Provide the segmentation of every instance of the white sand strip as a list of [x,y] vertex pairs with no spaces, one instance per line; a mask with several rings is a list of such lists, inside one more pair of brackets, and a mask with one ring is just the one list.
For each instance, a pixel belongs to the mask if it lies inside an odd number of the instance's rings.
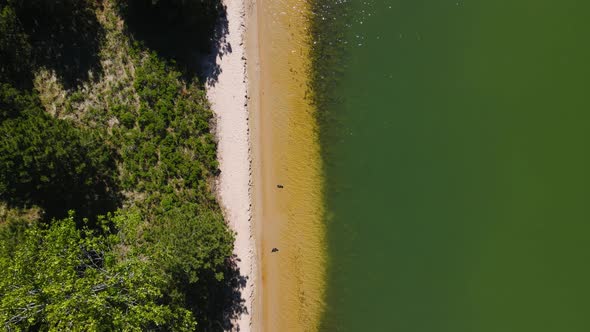
[[252,307],[256,282],[256,244],[253,233],[250,192],[251,182],[251,164],[247,98],[247,92],[245,37],[245,0],[223,0],[227,13],[227,33],[225,37],[225,47],[215,61],[221,70],[216,81],[207,82],[207,95],[216,116],[216,134],[218,141],[218,157],[221,173],[218,178],[217,193],[224,211],[226,220],[236,234],[234,253],[238,259],[237,263],[241,276],[247,279],[246,285],[240,292],[246,310],[234,321],[232,331],[248,332],[252,331]]

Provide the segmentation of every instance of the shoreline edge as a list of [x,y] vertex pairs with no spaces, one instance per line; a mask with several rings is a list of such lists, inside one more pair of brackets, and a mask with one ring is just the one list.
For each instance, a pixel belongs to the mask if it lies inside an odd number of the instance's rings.
[[[252,201],[251,197],[252,179],[252,163],[249,119],[248,90],[249,86],[248,75],[246,36],[249,30],[246,26],[250,23],[247,8],[251,7],[252,0],[223,0],[227,19],[227,29],[223,42],[223,46],[213,63],[221,69],[216,80],[205,82],[208,100],[215,115],[215,135],[218,143],[217,156],[221,173],[216,180],[215,192],[227,223],[235,235],[233,259],[239,272],[239,283],[243,283],[240,287],[239,312],[229,312],[231,323],[231,331],[249,332],[258,330],[254,325],[256,309],[253,304],[256,298],[257,273],[257,254],[252,215]],[[227,48],[231,51],[222,51]]]

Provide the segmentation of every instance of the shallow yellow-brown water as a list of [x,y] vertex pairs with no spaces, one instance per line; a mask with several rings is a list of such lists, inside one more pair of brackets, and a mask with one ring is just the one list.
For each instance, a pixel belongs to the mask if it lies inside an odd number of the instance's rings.
[[[260,0],[257,5],[258,25],[258,71],[257,112],[254,116],[254,167],[260,169],[254,171],[255,208],[258,228],[261,283],[258,292],[262,312],[260,326],[263,331],[317,331],[324,304],[325,259],[321,165],[315,110],[308,97],[309,75],[310,70],[309,5],[306,1],[282,0]],[[272,248],[278,248],[279,252],[271,253]]]

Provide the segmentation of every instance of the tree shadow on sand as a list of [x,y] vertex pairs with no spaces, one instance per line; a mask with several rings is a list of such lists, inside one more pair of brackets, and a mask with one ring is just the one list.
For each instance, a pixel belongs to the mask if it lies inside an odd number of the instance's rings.
[[170,0],[151,1],[139,0],[129,0],[120,10],[127,24],[128,31],[133,38],[168,60],[175,62],[187,81],[197,78],[201,82],[215,83],[221,70],[215,63],[216,56],[231,53],[231,46],[226,40],[228,25],[225,7],[219,1],[192,1]]
[[239,331],[239,327],[234,325],[235,320],[243,314],[248,314],[245,304],[245,298],[248,294],[241,294],[247,283],[247,278],[241,274],[236,264],[238,259],[235,255],[227,261],[223,272],[225,277],[221,282],[217,281],[213,273],[202,275],[197,283],[193,284],[187,284],[185,290],[187,305],[193,313],[198,323],[197,330],[207,332],[235,331]]

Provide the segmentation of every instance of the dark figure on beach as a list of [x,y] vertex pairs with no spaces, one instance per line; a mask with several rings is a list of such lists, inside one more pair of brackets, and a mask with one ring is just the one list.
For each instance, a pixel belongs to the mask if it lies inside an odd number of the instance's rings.
[[272,248],[271,252],[274,253],[279,251],[279,249],[277,248]]
[[281,189],[285,187],[284,186],[280,184],[279,185],[278,183],[277,188]]

